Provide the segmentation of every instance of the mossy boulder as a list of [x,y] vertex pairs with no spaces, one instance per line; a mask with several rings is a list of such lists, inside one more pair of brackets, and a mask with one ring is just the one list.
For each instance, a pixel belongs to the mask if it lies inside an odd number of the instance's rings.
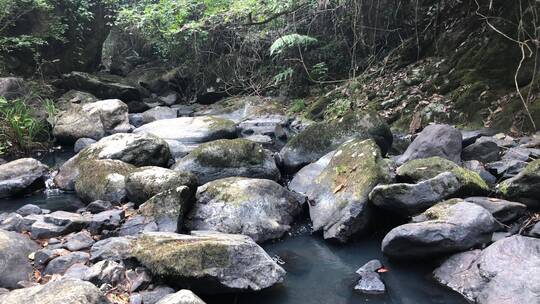
[[392,258],[401,259],[420,258],[466,250],[476,247],[489,242],[492,234],[499,226],[497,222],[489,212],[482,207],[460,200],[452,200],[440,203],[426,210],[416,222],[399,226],[391,230],[384,238],[382,242],[382,250],[384,254]]
[[270,287],[283,281],[285,272],[270,256],[249,237],[240,235],[224,234],[213,232],[195,232],[190,235],[186,235],[171,233],[157,232],[152,233],[144,233],[137,237],[133,244],[132,256],[152,273],[154,277],[159,277],[171,285],[179,287],[187,287],[199,293],[209,294],[214,293],[246,291],[256,291]]
[[193,206],[194,199],[192,190],[185,186],[179,186],[172,189],[166,190],[155,195],[149,199],[139,207],[138,212],[144,219],[145,223],[154,222],[157,228],[156,231],[172,232],[176,232],[180,231],[183,224],[183,220],[185,215]]
[[196,175],[202,185],[203,184],[213,180],[234,176],[243,177],[262,178],[274,180],[280,180],[280,172],[276,165],[271,152],[263,148],[260,144],[244,139],[237,139],[229,140],[223,139],[202,144],[190,153],[181,159],[177,161],[173,168],[175,170],[191,172]]
[[155,136],[144,134],[115,134],[102,139],[96,143],[88,146],[81,151],[62,165],[54,179],[55,184],[62,190],[74,190],[74,182],[79,174],[81,165],[90,160],[103,159],[116,159],[137,166],[166,166],[171,156],[169,148],[165,141]]
[[77,194],[84,202],[89,203],[98,200],[117,202],[124,202],[127,198],[127,193],[125,185],[125,177],[133,171],[136,167],[118,160],[112,160],[106,159],[104,160],[90,160],[86,161],[81,164],[79,174],[75,181],[75,190]]
[[134,130],[134,133],[151,134],[163,139],[168,143],[175,158],[182,157],[196,148],[199,144],[219,139],[232,139],[237,137],[237,128],[235,122],[230,120],[212,116],[201,116],[199,117],[182,117],[171,119],[158,120],[142,126]]
[[290,229],[295,217],[301,213],[302,209],[301,197],[290,192],[275,182],[267,179],[260,179],[233,177],[212,181],[198,188],[197,195],[197,202],[187,218],[186,225],[188,229],[217,231],[227,233],[236,233],[249,236],[257,242],[261,242],[280,237]]
[[368,201],[368,193],[379,183],[389,181],[389,169],[388,164],[381,156],[380,148],[373,139],[364,140],[354,139],[339,146],[326,167],[313,180],[311,185],[306,189],[305,194],[310,201],[309,208],[314,230],[322,230],[325,239],[333,239],[343,242],[347,241],[354,235],[365,230],[369,224],[371,210]]
[[289,171],[296,171],[305,165],[317,160],[346,141],[352,139],[372,139],[376,142],[383,154],[389,151],[392,144],[393,137],[389,127],[383,119],[377,113],[366,111],[360,111],[348,114],[342,118],[332,121],[316,123],[309,126],[303,131],[292,138],[280,152],[280,156],[284,166]]
[[176,188],[182,186],[188,186],[192,198],[194,196],[198,184],[196,176],[188,172],[176,171],[164,168],[152,166],[147,167],[142,167],[135,170],[126,177],[126,189],[129,200],[137,204],[141,204],[149,199],[153,196],[163,191]]
[[531,207],[537,208],[540,207],[540,160],[536,160],[531,162],[517,175],[500,183],[497,187],[499,192],[506,198],[515,199]]

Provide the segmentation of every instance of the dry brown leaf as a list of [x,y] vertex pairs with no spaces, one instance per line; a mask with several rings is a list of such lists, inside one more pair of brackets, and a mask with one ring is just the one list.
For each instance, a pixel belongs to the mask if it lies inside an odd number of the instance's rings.
[[338,185],[338,186],[334,188],[333,192],[334,194],[340,191],[345,187],[343,186],[345,185],[342,184]]

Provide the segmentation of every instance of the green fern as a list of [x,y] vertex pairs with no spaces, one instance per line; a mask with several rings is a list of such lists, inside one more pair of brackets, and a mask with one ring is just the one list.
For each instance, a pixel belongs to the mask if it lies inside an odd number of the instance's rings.
[[304,46],[308,46],[317,43],[318,41],[317,39],[306,35],[301,35],[296,33],[294,34],[289,34],[277,39],[270,47],[270,55],[277,55],[288,49],[293,47]]

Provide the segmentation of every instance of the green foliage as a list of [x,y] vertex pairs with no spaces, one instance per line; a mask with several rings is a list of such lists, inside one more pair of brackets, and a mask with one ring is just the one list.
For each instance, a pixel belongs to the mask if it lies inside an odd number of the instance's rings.
[[302,35],[296,33],[287,35],[281,37],[274,41],[270,48],[270,54],[273,56],[278,55],[291,48],[304,47],[317,43],[318,41],[317,39],[306,35]]
[[290,67],[283,70],[277,74],[273,77],[273,81],[275,85],[278,85],[287,81],[291,79],[294,73],[294,70]]
[[59,110],[51,99],[46,99],[44,102],[44,107],[47,114],[47,122],[53,127],[56,125],[58,113],[59,113]]
[[293,99],[291,106],[289,107],[289,111],[292,113],[297,113],[301,112],[306,109],[306,104],[304,100],[302,99],[295,99],[294,101]]
[[315,80],[322,81],[327,77],[328,72],[328,68],[325,62],[321,62],[316,64],[312,67],[311,73]]
[[7,147],[14,147],[19,150],[28,151],[36,145],[37,138],[47,132],[45,126],[37,119],[36,119],[32,109],[26,105],[22,99],[17,99],[9,101],[3,98],[0,98],[0,146],[4,147],[3,150],[7,150]]

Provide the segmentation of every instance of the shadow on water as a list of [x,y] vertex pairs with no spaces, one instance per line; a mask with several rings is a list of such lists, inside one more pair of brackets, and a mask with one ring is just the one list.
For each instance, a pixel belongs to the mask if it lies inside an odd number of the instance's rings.
[[[436,261],[398,263],[389,261],[381,254],[380,245],[384,233],[376,233],[345,245],[335,244],[323,240],[321,235],[312,234],[306,229],[302,233],[286,238],[281,241],[262,245],[271,257],[277,256],[286,263],[282,266],[288,271],[284,284],[256,293],[248,293],[237,295],[213,297],[205,299],[209,304],[227,303],[244,304],[349,304],[366,303],[383,304],[387,303],[420,304],[426,303],[447,304],[463,304],[467,303],[460,295],[436,283],[431,276],[431,272],[436,266]],[[353,288],[358,278],[356,270],[371,259],[380,259],[389,271],[381,274],[387,289],[387,293],[383,295],[365,295],[355,292]]]

